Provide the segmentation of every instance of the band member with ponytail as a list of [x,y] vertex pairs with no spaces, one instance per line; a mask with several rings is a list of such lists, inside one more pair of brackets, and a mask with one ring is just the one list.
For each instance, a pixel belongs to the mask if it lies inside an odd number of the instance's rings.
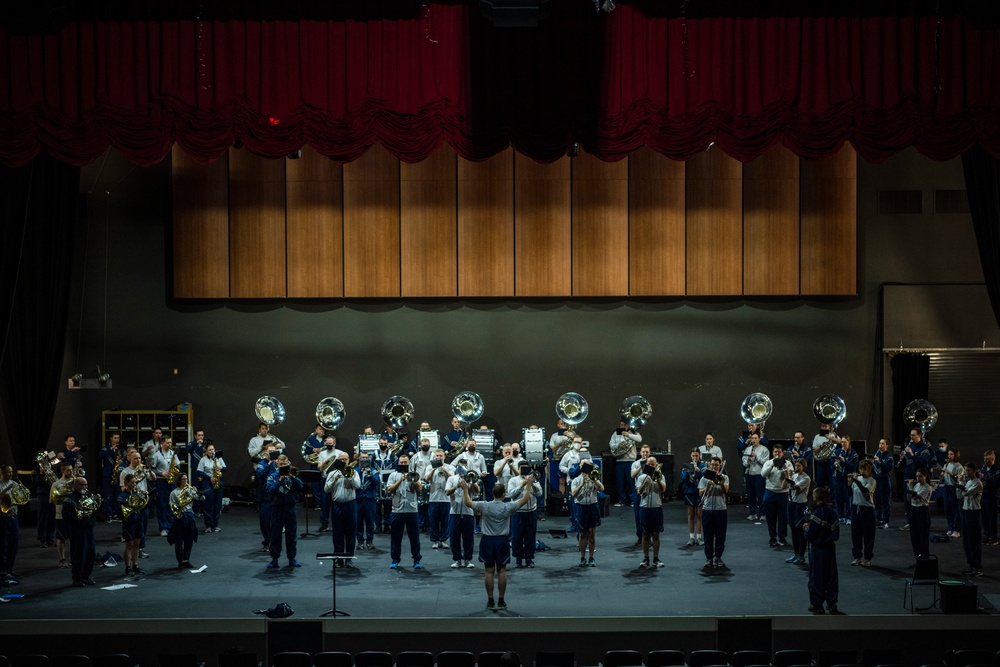
[[929,507],[932,489],[927,480],[927,468],[920,468],[915,471],[915,479],[907,481],[907,494],[911,505],[910,514],[910,539],[913,552],[915,558],[929,555],[930,522]]
[[966,480],[959,490],[959,498],[963,504],[962,511],[962,536],[964,549],[969,568],[961,573],[975,577],[982,576],[982,550],[981,543],[982,535],[980,519],[982,505],[981,500],[983,493],[983,484],[977,473],[976,463],[970,462],[965,466],[965,476]]
[[875,504],[876,522],[876,527],[885,529],[889,527],[893,470],[895,466],[895,459],[892,453],[889,438],[882,438],[879,442],[879,448],[872,459],[873,471],[873,476],[876,482]]
[[871,461],[865,459],[859,463],[858,468],[859,473],[852,473],[848,478],[853,495],[852,502],[851,534],[852,540],[852,566],[860,565],[866,567],[871,565],[875,535],[874,495],[877,487],[877,481],[872,477],[873,467]]
[[[643,559],[639,566],[644,568],[650,566],[649,554],[651,546],[653,553],[652,567],[664,567],[664,563],[658,557],[660,545],[660,534],[663,530],[662,493],[667,489],[663,476],[659,473],[659,479],[654,479],[657,469],[657,462],[655,457],[648,457],[642,471],[636,479],[636,493],[639,498],[639,520],[642,531],[642,537]],[[698,509],[701,510],[701,498],[699,497]]]
[[789,489],[788,518],[788,523],[792,537],[793,555],[786,559],[786,563],[799,565],[806,564],[806,541],[804,535],[804,529],[805,513],[809,496],[810,478],[807,473],[808,469],[808,462],[804,457],[797,460],[794,465],[795,472],[792,477]]
[[[595,469],[592,463],[584,460],[580,467],[580,473],[573,481],[571,487],[571,493],[577,509],[577,519],[579,526],[579,548],[581,556],[579,567],[596,567],[594,556],[596,545],[596,527],[601,524],[600,511],[598,505],[598,493],[603,492],[605,488],[599,479],[592,479],[590,473]],[[590,555],[588,560],[586,554],[588,550]]]
[[198,539],[197,522],[194,513],[193,501],[182,506],[181,501],[188,488],[188,476],[182,472],[178,477],[176,488],[172,491],[169,500],[170,508],[180,507],[181,515],[177,518],[176,513],[167,538],[167,542],[174,547],[178,568],[193,568],[190,558],[193,545]]
[[943,455],[945,460],[942,466],[942,474],[944,485],[944,508],[948,530],[947,535],[951,538],[956,539],[961,537],[963,504],[959,496],[959,489],[965,485],[965,467],[960,463],[961,458],[960,451],[955,449],[946,449]]
[[824,486],[813,489],[814,508],[808,516],[804,526],[804,536],[810,546],[808,586],[810,598],[809,611],[815,614],[824,614],[824,602],[830,614],[838,614],[839,580],[836,556],[836,542],[839,538],[839,524],[836,512],[828,503],[828,491]]

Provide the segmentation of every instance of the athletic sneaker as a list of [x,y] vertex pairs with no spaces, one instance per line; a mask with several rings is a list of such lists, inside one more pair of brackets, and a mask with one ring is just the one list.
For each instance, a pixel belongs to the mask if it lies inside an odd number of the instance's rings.
[[859,558],[855,558],[855,559],[851,561],[850,565],[853,566],[857,566],[861,564],[861,559]]
[[461,561],[455,561],[449,566],[453,569],[457,569],[462,566],[461,565]]
[[654,559],[653,564],[655,567],[662,568],[664,567],[664,563],[658,559]]
[[587,565],[590,567],[596,567],[596,563],[594,558],[592,557],[588,559]]
[[488,610],[492,610],[496,608],[496,604],[494,599],[492,597],[488,599],[486,607]]
[[391,568],[389,569],[398,569],[398,562],[392,562],[389,567]]
[[474,569],[475,567],[474,563],[472,561],[468,560],[466,561],[465,562],[465,567],[469,569]]
[[649,562],[648,559],[643,559],[639,565],[639,567],[643,568],[647,568],[649,566]]
[[497,602],[497,608],[503,610],[503,609],[507,609],[507,605],[504,599],[503,598],[499,598]]
[[587,562],[586,558],[581,557],[578,567],[585,567],[587,566]]

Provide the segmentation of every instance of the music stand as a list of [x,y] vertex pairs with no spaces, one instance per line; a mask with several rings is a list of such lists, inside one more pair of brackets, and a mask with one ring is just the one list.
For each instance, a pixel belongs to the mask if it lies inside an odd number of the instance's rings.
[[337,559],[354,561],[356,557],[345,554],[331,552],[329,553],[318,553],[316,556],[317,560],[322,560],[329,559],[333,560],[333,566],[332,570],[333,574],[332,595],[332,599],[333,605],[332,609],[320,615],[322,617],[331,616],[335,618],[338,616],[351,616],[347,613],[336,608],[336,563]]
[[[321,482],[323,478],[320,472],[315,470],[299,470],[299,477],[302,481],[304,485],[308,484],[308,489],[312,489],[312,483]],[[318,537],[318,534],[311,533],[309,530],[309,510],[306,503],[306,494],[303,492],[303,505],[305,512],[305,532],[301,533],[299,537],[303,538],[311,536]],[[315,493],[312,495],[321,508],[322,500],[319,498],[315,498]]]

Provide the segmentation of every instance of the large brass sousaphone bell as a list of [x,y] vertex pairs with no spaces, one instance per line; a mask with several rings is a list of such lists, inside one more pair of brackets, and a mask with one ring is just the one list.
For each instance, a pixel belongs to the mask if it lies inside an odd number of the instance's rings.
[[650,402],[642,396],[631,396],[623,400],[620,409],[620,418],[627,423],[630,429],[638,431],[647,422],[652,413],[652,408]]
[[[412,402],[405,397],[396,395],[386,400],[381,409],[381,414],[384,422],[395,430],[400,431],[404,429],[409,421],[413,418],[415,410]],[[401,440],[397,437],[396,442],[390,444],[389,450],[394,454],[398,451],[401,445]]]
[[814,415],[820,423],[830,425],[832,430],[846,418],[846,405],[843,399],[837,395],[829,394],[824,394],[815,399],[813,409]]
[[470,433],[472,424],[480,419],[484,413],[484,403],[479,394],[471,391],[462,391],[452,399],[451,406],[453,414],[461,423],[464,434],[452,447],[449,456],[457,456],[465,449],[471,437]]
[[285,408],[279,400],[271,396],[261,396],[255,403],[255,413],[258,419],[263,423],[269,426],[283,423],[285,416]]
[[924,435],[932,430],[938,419],[938,412],[935,406],[925,399],[915,399],[906,405],[903,412],[903,418],[906,424],[912,428],[919,429]]
[[[583,396],[575,392],[566,392],[558,398],[555,407],[557,417],[571,427],[582,423],[587,417],[589,413],[589,405]],[[564,440],[557,446],[555,455],[560,458],[572,447],[572,439],[577,434],[571,429],[567,429]]]
[[759,392],[755,392],[747,396],[743,401],[741,405],[740,412],[741,416],[745,423],[763,425],[772,413],[773,407],[771,399],[765,394]]
[[344,421],[346,414],[344,405],[339,399],[332,397],[326,397],[321,400],[316,407],[315,415],[317,423],[321,425],[325,430],[332,431],[339,427]]

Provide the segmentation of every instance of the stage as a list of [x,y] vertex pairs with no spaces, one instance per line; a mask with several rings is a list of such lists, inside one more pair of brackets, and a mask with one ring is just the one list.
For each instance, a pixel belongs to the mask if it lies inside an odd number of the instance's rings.
[[[375,550],[357,552],[356,568],[336,571],[337,606],[351,617],[319,620],[333,606],[331,561],[316,561],[316,554],[333,551],[330,533],[299,539],[297,557],[303,567],[290,569],[283,553],[279,571],[266,570],[269,555],[261,552],[256,512],[249,506],[233,507],[223,515],[220,533],[200,534],[191,559],[199,573],[178,569],[172,548],[157,534],[147,540],[144,578],[125,579],[122,565],[95,568],[96,587],[72,588],[69,569],[58,569],[55,549],[38,547],[34,527],[23,527],[15,569],[22,581],[10,591],[25,596],[0,606],[3,634],[79,633],[78,646],[100,641],[99,634],[126,627],[108,619],[129,619],[128,632],[147,636],[133,651],[155,652],[173,637],[198,636],[214,651],[240,645],[272,653],[290,638],[307,650],[493,650],[498,641],[507,647],[512,632],[523,642],[551,645],[551,632],[580,636],[577,644],[596,664],[600,651],[612,648],[712,648],[730,641],[736,648],[799,648],[810,645],[809,635],[817,629],[845,628],[863,647],[865,633],[897,628],[900,640],[912,633],[919,652],[921,629],[948,630],[956,641],[984,636],[981,628],[996,627],[996,612],[985,599],[1000,594],[998,547],[984,547],[984,577],[977,578],[979,614],[952,616],[936,610],[914,617],[902,607],[904,582],[913,564],[908,534],[895,528],[877,531],[873,567],[850,567],[850,526],[842,526],[838,550],[841,616],[814,616],[808,612],[807,570],[785,563],[791,548],[769,548],[766,524],[746,521],[744,508],[730,508],[725,574],[705,575],[703,548],[688,548],[684,508],[678,501],[664,505],[665,525],[660,555],[666,568],[641,569],[631,508],[613,508],[597,531],[597,566],[580,568],[575,540],[550,536],[549,529],[564,530],[569,525],[565,516],[540,520],[538,535],[549,549],[537,554],[535,569],[510,569],[506,611],[486,611],[482,567],[452,569],[450,549],[432,549],[426,534],[421,535],[423,570],[413,570],[405,537],[400,569],[389,570],[388,536],[376,535]],[[959,572],[966,567],[960,540],[931,546],[940,561],[941,579],[964,580]],[[98,552],[121,553],[118,522],[97,526]],[[251,612],[285,602],[296,611],[288,621],[269,621]],[[309,509],[310,530],[317,533],[319,512]],[[299,508],[299,533],[305,531],[304,509]],[[940,515],[933,516],[935,529],[944,524]],[[123,582],[135,587],[106,590]],[[930,593],[918,590],[918,605]],[[16,624],[6,619],[32,619]]]

